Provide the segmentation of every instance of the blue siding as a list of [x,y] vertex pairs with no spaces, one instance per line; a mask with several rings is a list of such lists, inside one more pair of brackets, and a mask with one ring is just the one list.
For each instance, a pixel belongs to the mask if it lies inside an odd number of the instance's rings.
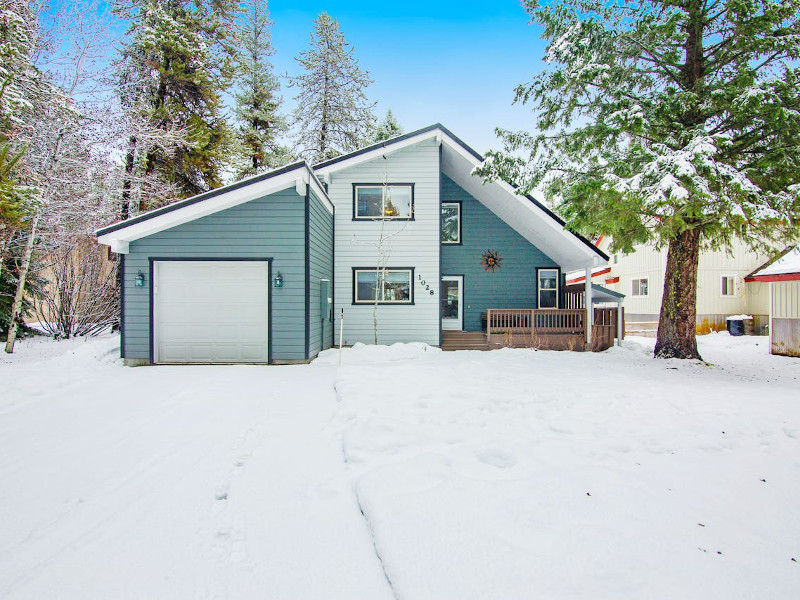
[[[271,285],[272,315],[271,345],[273,360],[300,360],[305,358],[305,200],[293,188],[234,207],[132,242],[124,263],[124,358],[150,359],[150,294],[149,257],[178,258],[272,258],[273,277],[280,270],[284,279],[284,288],[276,289]],[[135,287],[135,279],[139,269],[147,275],[145,287]]]
[[309,358],[316,356],[320,351],[331,347],[333,338],[333,325],[330,319],[323,321],[320,308],[320,279],[326,279],[330,282],[331,290],[333,285],[333,216],[312,191],[309,200],[309,273],[310,306],[309,325],[310,329],[309,346]]
[[[557,264],[444,174],[442,174],[442,202],[461,201],[462,245],[443,244],[441,248],[442,275],[464,275],[464,330],[478,332],[481,328],[480,315],[490,308],[537,308],[537,290],[536,269],[542,267],[557,268]],[[499,251],[502,260],[501,267],[493,273],[484,270],[481,263],[483,253],[488,250]]]

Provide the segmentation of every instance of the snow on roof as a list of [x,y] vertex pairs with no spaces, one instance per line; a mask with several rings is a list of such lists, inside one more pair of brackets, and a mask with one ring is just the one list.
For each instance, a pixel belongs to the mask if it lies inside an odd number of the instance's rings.
[[770,263],[753,274],[752,277],[789,274],[800,273],[800,246],[796,246],[784,254],[776,260]]

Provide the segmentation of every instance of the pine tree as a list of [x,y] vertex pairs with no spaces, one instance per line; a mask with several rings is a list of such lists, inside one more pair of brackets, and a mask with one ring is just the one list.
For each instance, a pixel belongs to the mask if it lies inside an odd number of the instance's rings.
[[19,253],[15,243],[36,205],[38,189],[22,181],[27,178],[21,163],[29,142],[29,122],[34,106],[30,99],[44,94],[46,90],[41,84],[41,76],[32,61],[38,38],[37,20],[28,0],[1,0],[0,5],[0,329],[7,329],[12,319],[13,307],[12,299],[18,286],[17,259]]
[[299,93],[295,98],[297,105],[294,115],[296,126],[296,144],[299,153],[314,163],[354,150],[368,141],[373,130],[375,119],[372,111],[375,104],[368,101],[365,90],[372,82],[367,72],[360,69],[352,47],[347,43],[336,20],[323,11],[314,22],[314,30],[310,35],[311,46],[296,59],[305,72],[301,75],[292,79],[292,85],[299,88]]
[[377,124],[374,134],[374,141],[377,142],[384,141],[403,134],[404,133],[403,129],[392,113],[391,109],[388,109],[385,118]]
[[133,96],[123,99],[129,105],[146,110],[146,118],[153,125],[167,132],[181,129],[187,132],[188,140],[170,152],[156,146],[146,149],[145,174],[158,173],[165,181],[177,185],[186,197],[222,185],[221,174],[228,158],[231,134],[223,114],[222,96],[231,83],[233,73],[231,33],[239,5],[233,0],[188,1],[184,0],[130,0],[117,3],[116,12],[130,21],[130,42],[124,49],[120,69],[126,79],[127,91]]
[[505,152],[490,152],[478,174],[488,178],[504,178],[526,190],[541,185],[571,226],[587,234],[613,235],[614,251],[631,251],[636,243],[649,242],[669,248],[655,356],[699,359],[695,335],[697,268],[700,249],[725,247],[735,236],[761,248],[797,236],[800,219],[800,87],[799,0],[701,0],[613,2],[598,0],[524,1],[532,20],[542,25],[549,44],[545,55],[549,66],[528,84],[517,87],[516,102],[531,103],[539,116],[539,134],[498,130],[505,143]]
[[238,47],[237,74],[239,82],[234,113],[238,124],[237,137],[244,164],[238,169],[237,178],[255,174],[267,168],[275,167],[287,161],[289,151],[279,144],[279,137],[287,131],[286,121],[278,112],[281,102],[278,92],[280,87],[269,59],[274,53],[271,40],[268,0],[253,0],[247,6],[239,24],[237,40]]

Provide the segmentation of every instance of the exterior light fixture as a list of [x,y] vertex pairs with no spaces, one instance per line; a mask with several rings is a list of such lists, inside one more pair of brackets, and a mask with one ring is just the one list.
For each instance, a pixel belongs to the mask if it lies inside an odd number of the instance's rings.
[[136,277],[135,282],[135,286],[138,287],[143,287],[145,283],[145,278],[144,273],[140,270],[139,270]]
[[274,279],[274,287],[277,288],[282,288],[283,286],[284,280],[282,275],[280,271],[278,271]]

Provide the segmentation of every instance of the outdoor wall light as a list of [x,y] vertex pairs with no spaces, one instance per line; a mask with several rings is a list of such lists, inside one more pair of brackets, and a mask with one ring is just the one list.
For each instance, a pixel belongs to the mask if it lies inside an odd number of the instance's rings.
[[280,271],[278,271],[274,279],[274,287],[277,288],[282,288],[283,286],[284,280],[282,275]]
[[135,286],[138,287],[143,287],[145,283],[145,278],[144,273],[140,270],[139,270],[136,277],[135,282]]

